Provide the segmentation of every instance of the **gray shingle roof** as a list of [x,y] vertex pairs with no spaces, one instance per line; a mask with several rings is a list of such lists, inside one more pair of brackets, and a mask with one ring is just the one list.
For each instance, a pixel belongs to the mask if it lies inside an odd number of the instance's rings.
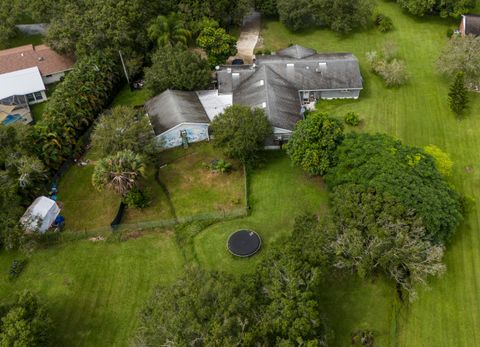
[[158,135],[182,123],[188,122],[191,123],[209,123],[210,121],[196,93],[187,91],[167,90],[161,94],[156,96],[145,103],[145,107],[156,135]]
[[296,59],[303,59],[317,53],[316,51],[310,48],[306,48],[302,46],[297,45],[293,45],[289,47],[284,49],[277,52],[277,55]]
[[480,34],[480,15],[465,15],[465,34],[469,34],[479,36]]
[[288,130],[293,130],[296,123],[303,118],[300,113],[301,106],[298,91],[290,83],[268,66],[263,66],[257,69],[256,73],[242,83],[233,95],[233,103],[236,103],[253,107],[264,108],[272,126]]
[[320,90],[343,89],[363,89],[363,83],[358,62],[355,56],[349,53],[329,53],[324,54],[314,54],[302,59],[293,59],[288,57],[276,55],[258,56],[257,61],[258,66],[267,65],[280,75],[290,82],[298,90]]
[[[230,94],[244,81],[248,78],[255,73],[255,68],[251,65],[226,65],[221,67],[221,69],[217,71],[217,78],[219,93],[222,94]],[[238,74],[238,78],[234,79],[233,74]]]

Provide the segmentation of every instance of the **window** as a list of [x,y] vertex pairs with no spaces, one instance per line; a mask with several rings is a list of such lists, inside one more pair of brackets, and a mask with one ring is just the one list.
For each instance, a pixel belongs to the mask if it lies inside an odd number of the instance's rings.
[[28,102],[34,102],[35,100],[35,98],[33,94],[31,93],[32,94],[28,94],[26,95]]
[[43,96],[41,92],[35,92],[34,95],[36,100],[43,100]]

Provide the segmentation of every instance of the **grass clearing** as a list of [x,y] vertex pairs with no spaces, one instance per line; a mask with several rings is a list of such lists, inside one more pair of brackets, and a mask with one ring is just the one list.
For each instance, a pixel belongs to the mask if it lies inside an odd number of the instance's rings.
[[[197,236],[194,241],[195,250],[200,263],[208,268],[216,270],[223,270],[234,273],[245,273],[253,270],[255,266],[273,243],[289,235],[292,229],[295,218],[304,212],[309,212],[321,215],[327,205],[327,193],[323,188],[321,180],[304,175],[299,169],[292,167],[284,152],[266,152],[266,163],[261,167],[254,170],[250,173],[249,195],[249,203],[252,209],[250,216],[216,224],[206,229]],[[258,232],[262,239],[262,249],[259,254],[250,259],[240,259],[230,254],[226,248],[227,237],[235,231],[243,228],[251,229]]]
[[54,344],[58,346],[129,346],[136,325],[138,314],[155,285],[171,283],[183,270],[182,258],[174,241],[168,234],[153,233],[127,242],[117,243],[82,241],[67,243],[44,250],[39,250],[28,256],[28,262],[24,271],[19,278],[12,282],[7,279],[8,269],[14,259],[23,259],[24,255],[16,253],[3,253],[0,258],[0,296],[4,301],[12,300],[15,293],[26,288],[39,293],[42,298],[48,300],[48,306],[55,324],[56,330]]
[[205,142],[192,145],[186,150],[182,148],[172,149],[161,154],[161,161],[167,165],[160,167],[160,178],[169,191],[178,218],[214,213],[226,214],[230,212],[245,209],[245,200],[243,167],[239,162],[228,160],[233,166],[232,172],[224,174],[213,172],[205,166],[210,164],[212,160],[222,159],[226,160],[221,152],[213,148],[210,143]]
[[[238,163],[234,163],[234,171],[228,174],[213,173],[202,165],[214,159],[223,158],[219,151],[215,149],[208,143],[199,143],[191,146],[187,149],[175,149],[161,153],[161,161],[170,164],[160,169],[160,179],[170,193],[171,202],[178,218],[190,218],[211,214],[227,214],[241,210],[245,210],[244,176],[242,166]],[[62,212],[66,219],[66,231],[99,231],[109,232],[110,224],[117,212],[121,198],[112,192],[106,190],[99,192],[93,187],[91,180],[95,163],[99,158],[98,152],[93,148],[88,153],[86,157],[90,162],[86,167],[72,166],[61,180],[59,186],[59,201],[64,204]],[[140,180],[140,186],[144,189],[151,201],[151,205],[144,209],[127,209],[122,223],[127,227],[140,227],[142,222],[156,222],[160,225],[165,222],[172,222],[175,217],[166,193],[155,177],[157,170],[153,165],[147,165],[145,177]]]
[[120,91],[115,98],[112,103],[111,107],[119,106],[123,106],[140,107],[149,99],[149,95],[147,89],[145,88],[138,90],[131,90],[127,83]]
[[[402,309],[398,323],[398,346],[480,346],[480,281],[478,273],[480,266],[480,188],[478,184],[480,173],[480,95],[472,92],[469,113],[463,120],[457,120],[449,109],[447,95],[450,82],[436,72],[435,62],[446,42],[446,30],[459,24],[457,20],[434,18],[416,18],[406,14],[393,2],[380,1],[379,10],[392,18],[395,28],[391,33],[383,34],[374,29],[342,37],[327,30],[312,30],[296,34],[290,32],[278,22],[267,22],[262,33],[265,48],[275,50],[286,47],[292,42],[327,52],[353,52],[359,59],[366,87],[358,101],[322,101],[318,108],[340,118],[350,111],[356,111],[365,122],[359,131],[389,133],[410,145],[423,146],[434,144],[449,153],[455,164],[451,182],[459,191],[475,198],[477,203],[448,247],[445,258],[448,269],[444,277],[430,282],[430,290],[420,289],[418,300]],[[381,79],[371,73],[365,59],[366,52],[380,49],[386,41],[394,41],[398,45],[400,57],[405,60],[410,77],[408,85],[396,89],[386,89]],[[357,298],[366,306],[375,301],[366,291],[364,296]],[[388,316],[387,312],[380,315],[372,327],[375,331]],[[348,315],[356,315],[354,306]],[[344,346],[347,342],[337,341],[337,345]],[[349,332],[345,331],[339,335],[347,336]],[[355,298],[354,287],[350,295]]]

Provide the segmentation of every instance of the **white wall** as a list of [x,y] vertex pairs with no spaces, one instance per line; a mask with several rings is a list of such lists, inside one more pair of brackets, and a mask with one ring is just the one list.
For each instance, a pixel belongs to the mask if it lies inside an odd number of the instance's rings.
[[65,72],[59,72],[61,73],[51,74],[53,75],[42,76],[42,79],[45,85],[46,85],[58,82],[62,79],[61,78],[65,76]]

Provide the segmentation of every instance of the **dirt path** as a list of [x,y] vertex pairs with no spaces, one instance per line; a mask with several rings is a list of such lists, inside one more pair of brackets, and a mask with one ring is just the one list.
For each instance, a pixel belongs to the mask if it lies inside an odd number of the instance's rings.
[[228,61],[231,62],[235,58],[239,58],[243,59],[246,64],[252,63],[254,51],[256,45],[259,37],[261,26],[261,15],[255,11],[245,18],[244,24],[242,27],[240,36],[237,42],[237,49],[238,51],[236,57],[230,57]]

